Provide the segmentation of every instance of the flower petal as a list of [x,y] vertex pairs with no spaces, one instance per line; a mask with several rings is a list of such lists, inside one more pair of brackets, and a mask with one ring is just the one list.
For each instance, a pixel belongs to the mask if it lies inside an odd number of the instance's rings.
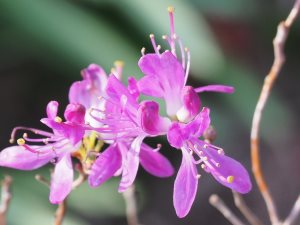
[[234,92],[234,87],[225,85],[209,85],[201,87],[195,89],[196,92],[199,93],[208,91],[213,92],[217,92],[231,94]]
[[197,192],[198,180],[196,177],[196,168],[192,161],[191,155],[184,149],[182,149],[183,156],[182,158],[182,162],[175,181],[174,186],[173,201],[177,216],[181,218],[185,217],[188,213],[189,212],[195,198]]
[[[26,150],[21,146],[12,146],[7,148],[6,148],[0,152],[0,166],[12,168],[22,170],[33,170],[38,168],[48,163],[54,156],[51,150],[49,153],[41,154],[34,153]],[[39,148],[40,151],[40,147],[41,146],[29,146],[34,149],[35,149]]]
[[50,101],[47,106],[46,111],[47,113],[47,117],[50,119],[54,119],[57,115],[59,103],[56,101]]
[[143,101],[140,105],[138,110],[138,114],[139,120],[141,125],[140,125],[145,132],[151,135],[158,135],[165,134],[170,126],[171,125],[171,121],[167,118],[165,117],[161,117],[159,114],[159,104],[153,101]]
[[180,149],[183,146],[185,139],[186,141],[189,136],[185,133],[184,125],[180,123],[176,122],[173,122],[169,129],[167,134],[167,138],[169,143],[172,147]]
[[[248,192],[252,189],[252,184],[248,173],[244,166],[237,161],[223,154],[219,154],[217,150],[210,145],[205,145],[208,147],[204,148],[202,147],[203,151],[208,157],[208,161],[206,161],[206,165],[207,165],[209,170],[213,176],[219,183],[236,191],[243,194]],[[204,143],[201,141],[199,141],[203,147]],[[214,165],[218,162],[219,166]]]
[[49,199],[52,204],[57,204],[63,201],[66,197],[71,191],[72,190],[73,176],[73,169],[72,165],[71,156],[70,154],[65,154],[65,156],[61,158],[59,162],[56,164],[54,172],[52,175],[51,181],[50,194]]
[[110,145],[96,160],[92,167],[91,172],[91,173],[88,178],[89,185],[92,187],[96,187],[101,185],[102,184],[110,178],[120,169],[122,160],[120,150],[119,150],[117,145]]
[[90,64],[89,67],[83,70],[82,71],[83,80],[81,81],[74,82],[71,86],[70,90],[69,91],[69,99],[70,103],[77,103],[82,104],[85,108],[89,109],[87,108],[95,107],[100,104],[100,102],[98,98],[100,96],[105,96],[105,89],[107,82],[107,76],[103,69],[99,66],[95,64]]
[[139,156],[142,142],[145,137],[143,136],[137,136],[139,137],[135,138],[131,145],[129,150],[126,155],[126,159],[124,161],[122,176],[118,191],[123,193],[126,189],[132,185],[136,177],[139,165]]
[[[182,104],[181,100],[179,96],[181,96],[181,91],[184,86],[184,79],[185,75],[184,70],[181,64],[177,59],[169,50],[159,55],[157,54],[147,54],[140,59],[138,63],[139,67],[146,76],[151,76],[148,78],[144,78],[138,85],[141,92],[143,93],[150,89],[149,86],[154,87],[157,92],[157,96],[156,94],[155,97],[163,96],[166,102],[168,115],[172,116],[176,115],[176,112],[181,108]],[[155,93],[152,92],[151,94],[153,97]],[[152,82],[150,78],[154,78]],[[150,94],[149,92],[144,94]]]
[[149,146],[145,144],[142,144],[141,148],[140,157],[140,162],[144,169],[151,174],[158,177],[167,177],[172,176],[174,172],[174,168],[173,167],[167,158],[160,153],[156,151],[155,151]]
[[64,115],[67,121],[73,123],[80,124],[84,124],[85,112],[85,107],[83,105],[76,103],[72,103],[67,105]]
[[209,116],[210,112],[209,108],[205,107],[204,106],[202,110],[194,119],[194,120],[187,124],[184,129],[185,129],[185,132],[190,134],[190,136],[193,136],[198,137],[202,136],[203,132],[209,127],[210,123],[210,118]]

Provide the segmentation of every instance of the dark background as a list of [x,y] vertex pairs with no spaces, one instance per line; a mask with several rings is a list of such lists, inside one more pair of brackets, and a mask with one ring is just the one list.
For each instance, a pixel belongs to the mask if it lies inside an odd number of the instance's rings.
[[[256,0],[214,0],[166,1],[156,0],[150,1],[128,0],[124,1],[92,0],[2,0],[0,4],[0,101],[1,105],[0,128],[0,149],[10,146],[8,142],[12,128],[19,125],[42,128],[39,119],[45,116],[45,105],[51,100],[59,100],[62,111],[67,103],[68,89],[72,82],[80,79],[80,70],[92,63],[99,63],[108,73],[115,60],[121,59],[125,62],[124,81],[128,75],[141,76],[137,63],[143,45],[151,52],[149,33],[155,33],[158,42],[163,43],[160,36],[169,32],[169,20],[166,8],[170,5],[175,6],[175,24],[177,33],[191,50],[191,71],[188,83],[195,86],[217,83],[232,85],[237,89],[233,95],[208,93],[201,94],[202,104],[212,109],[212,122],[219,134],[215,144],[223,147],[227,154],[237,159],[251,172],[249,144],[250,128],[253,113],[263,80],[273,61],[272,40],[275,34],[278,22],[286,17],[293,4],[291,0],[262,1]],[[262,126],[262,166],[282,219],[287,215],[300,190],[299,173],[299,121],[300,101],[299,94],[300,18],[292,28],[286,47],[287,61],[275,86],[263,117]],[[137,197],[141,223],[146,225],[213,224],[230,224],[208,202],[209,195],[216,193],[239,215],[234,208],[230,190],[218,184],[208,175],[203,173],[199,183],[198,194],[191,211],[185,219],[177,219],[172,202],[174,176],[168,179],[160,179],[149,175],[141,169],[137,179]],[[95,224],[126,224],[123,199],[117,192],[119,178],[115,178],[99,188],[91,190],[85,184],[70,195],[68,213],[64,224],[80,225]],[[10,174],[14,177],[13,198],[8,216],[10,225],[45,224],[52,224],[55,207],[48,202],[48,189],[34,180],[34,175],[39,172],[49,177],[49,168],[31,172],[17,171],[0,168],[0,175]],[[268,222],[265,206],[254,182],[252,193],[245,196],[247,203],[263,221]],[[149,144],[163,143],[162,153],[168,156],[178,170],[181,159],[180,152],[169,148],[163,139],[156,139]]]

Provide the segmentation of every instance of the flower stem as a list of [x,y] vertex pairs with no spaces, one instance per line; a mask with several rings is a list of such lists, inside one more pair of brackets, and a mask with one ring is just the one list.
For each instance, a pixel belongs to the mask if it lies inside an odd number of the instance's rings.
[[300,4],[300,0],[296,0],[295,4],[293,8],[285,21],[280,22],[278,26],[276,35],[273,41],[274,51],[274,61],[269,73],[268,74],[265,79],[263,87],[258,101],[255,110],[252,123],[251,138],[251,150],[252,170],[257,184],[266,204],[271,223],[274,224],[279,224],[279,218],[277,213],[276,206],[270,192],[262,172],[259,151],[260,151],[259,144],[260,139],[259,136],[259,129],[263,111],[266,103],[271,92],[273,86],[285,61],[284,46],[291,26],[295,20],[299,13]]
[[54,225],[62,225],[63,220],[66,213],[67,207],[67,201],[66,199],[60,203],[59,204],[57,209],[55,213],[55,220]]
[[123,196],[125,201],[126,209],[126,213],[127,221],[128,225],[140,225],[139,220],[138,222],[137,210],[135,194],[135,187],[136,186],[132,185],[124,192],[123,191]]
[[7,224],[6,217],[11,199],[12,197],[11,190],[12,178],[9,176],[5,176],[4,180],[2,182],[1,200],[0,211],[0,225],[5,225]]

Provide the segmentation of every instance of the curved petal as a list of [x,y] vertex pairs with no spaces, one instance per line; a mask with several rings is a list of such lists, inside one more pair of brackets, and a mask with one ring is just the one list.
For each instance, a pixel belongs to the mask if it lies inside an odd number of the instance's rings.
[[210,112],[209,108],[205,107],[204,106],[202,110],[194,119],[194,120],[187,124],[184,129],[187,130],[185,131],[191,135],[189,136],[193,136],[198,137],[202,136],[203,132],[209,127],[210,123],[210,118],[209,116]]
[[140,162],[144,169],[151,174],[158,177],[168,177],[173,175],[174,173],[174,169],[169,160],[159,152],[155,151],[149,146],[145,144],[142,144],[141,148],[140,157]]
[[143,130],[147,133],[151,135],[160,135],[166,133],[171,124],[171,121],[167,118],[161,117],[159,114],[159,104],[153,101],[143,101],[140,105],[138,111],[138,115],[141,126]]
[[145,137],[143,136],[138,136],[138,137],[134,139],[129,150],[126,155],[126,159],[124,161],[122,176],[118,191],[123,193],[126,189],[132,185],[136,177],[139,165],[139,156],[142,142]]
[[117,145],[110,145],[96,160],[93,165],[91,171],[91,173],[88,178],[89,185],[92,187],[96,187],[101,185],[102,184],[110,178],[120,169],[122,160],[120,150],[119,150]]
[[197,191],[198,182],[198,178],[196,178],[196,168],[192,161],[191,155],[184,149],[182,149],[183,156],[181,165],[176,178],[174,185],[173,201],[177,216],[181,218],[185,217],[188,213],[189,212],[195,198]]
[[[208,157],[206,164],[210,172],[217,181],[223,185],[236,191],[243,194],[248,192],[252,189],[252,184],[248,173],[244,166],[237,161],[223,154],[219,154],[217,150],[209,145],[205,145],[208,147],[204,148],[202,147],[204,153],[206,153]],[[215,165],[218,163],[218,166]]]
[[61,158],[61,160],[56,164],[54,172],[52,175],[51,181],[50,194],[49,199],[52,204],[57,204],[63,201],[66,197],[71,191],[72,190],[73,176],[73,170],[71,158],[70,154],[65,154],[65,156]]
[[192,120],[199,112],[201,104],[200,99],[198,95],[191,86],[185,86],[182,91],[182,98],[183,106],[177,111],[176,115],[179,121],[186,123]]
[[137,100],[139,98],[140,92],[137,84],[137,80],[133,77],[128,77],[128,89],[130,94]]
[[83,105],[87,109],[93,106],[97,106],[100,103],[98,99],[99,96],[105,96],[105,89],[107,82],[107,76],[103,69],[99,66],[95,64],[91,64],[85,69],[81,71],[84,80],[75,82],[71,85],[69,92],[69,99],[70,103],[78,103]]
[[172,147],[180,149],[183,145],[185,140],[187,140],[188,137],[187,134],[184,133],[184,126],[181,124],[177,122],[173,122],[169,129],[167,134],[167,138],[169,143]]
[[217,92],[231,94],[235,92],[234,87],[225,85],[209,85],[201,87],[195,89],[196,92],[199,93],[208,91],[213,92]]
[[59,103],[56,101],[50,101],[47,105],[46,111],[47,113],[47,117],[50,119],[54,119],[57,115]]
[[68,104],[64,113],[64,118],[65,116],[66,120],[72,123],[80,124],[84,124],[85,112],[85,107],[83,105],[76,103],[71,103],[69,104]]
[[159,81],[156,76],[152,76],[148,75],[143,77],[137,83],[139,91],[146,95],[154,97],[162,98],[164,95],[164,91],[160,85]]
[[[0,166],[12,168],[22,170],[33,170],[38,168],[46,164],[54,157],[52,151],[49,151],[49,153],[39,154],[35,153],[25,150],[25,148],[21,146],[13,146],[6,148],[0,152]],[[29,146],[34,149],[35,149],[39,148],[40,151],[40,147],[41,146]]]

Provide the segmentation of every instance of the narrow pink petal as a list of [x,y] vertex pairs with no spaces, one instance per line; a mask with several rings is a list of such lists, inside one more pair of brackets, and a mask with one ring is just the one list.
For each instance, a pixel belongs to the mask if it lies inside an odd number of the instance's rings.
[[[244,166],[237,161],[223,154],[219,154],[217,150],[209,145],[202,150],[208,157],[208,161],[207,159],[206,164],[210,172],[217,181],[223,185],[243,194],[248,192],[252,189],[252,184],[248,173]],[[199,143],[205,144],[201,140]],[[218,162],[218,166],[214,165]]]
[[59,162],[56,164],[54,172],[52,175],[51,181],[50,194],[49,199],[52,204],[57,204],[63,201],[71,191],[72,190],[73,174],[73,169],[72,165],[71,156],[70,154],[65,154],[65,156],[61,158]]
[[140,91],[141,92],[146,95],[154,97],[162,98],[164,95],[164,91],[160,85],[158,78],[156,76],[152,76],[148,75],[141,78],[138,82],[138,87]]
[[102,184],[110,178],[120,169],[122,160],[120,150],[119,150],[117,145],[110,145],[96,160],[92,167],[91,172],[91,173],[88,178],[89,185],[92,187],[96,187],[101,185]]
[[234,93],[234,87],[225,85],[209,85],[201,87],[195,89],[196,92],[199,93],[208,91],[211,92],[217,92],[230,94]]
[[122,176],[118,191],[123,193],[126,189],[132,185],[136,177],[139,165],[139,156],[142,142],[145,137],[143,136],[137,136],[139,137],[135,138],[131,145],[129,150],[126,155],[126,159],[124,161]]
[[137,80],[133,77],[128,77],[128,89],[130,94],[137,100],[139,98],[140,92],[138,87]]
[[[49,153],[41,154],[32,153],[21,146],[13,146],[6,148],[0,152],[0,166],[12,168],[22,170],[33,170],[38,168],[46,164],[54,157],[50,147],[48,147]],[[40,146],[29,146],[34,149],[40,148]]]
[[149,146],[145,144],[142,144],[141,148],[140,157],[140,162],[144,169],[151,174],[158,177],[168,177],[173,175],[174,173],[174,169],[169,160],[159,152],[155,151]]
[[57,116],[58,108],[59,105],[57,101],[50,101],[47,106],[46,113],[47,111],[47,116],[49,119],[53,119]]
[[196,177],[196,168],[192,161],[192,156],[184,149],[182,149],[183,156],[181,165],[176,178],[174,186],[173,201],[176,213],[178,217],[182,218],[186,216],[190,210],[194,200],[197,192],[198,180]]
[[183,145],[185,140],[186,140],[189,138],[189,134],[187,133],[185,133],[185,128],[184,130],[185,125],[182,124],[177,122],[173,122],[168,131],[167,136],[168,141],[172,147],[180,149]]
[[158,135],[165,134],[169,128],[171,124],[171,122],[168,118],[159,116],[159,104],[153,101],[143,101],[140,105],[138,111],[138,115],[140,123],[140,125],[145,132],[151,135]]

